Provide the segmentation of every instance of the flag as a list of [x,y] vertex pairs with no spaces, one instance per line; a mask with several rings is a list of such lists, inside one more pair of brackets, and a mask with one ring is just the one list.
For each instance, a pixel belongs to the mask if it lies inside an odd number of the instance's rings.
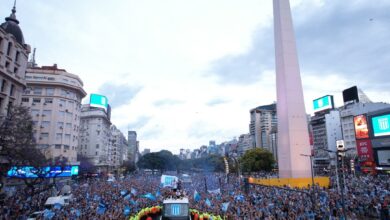
[[54,209],[61,209],[62,207],[63,206],[59,203],[55,203],[54,205]]
[[55,214],[55,213],[50,210],[46,209],[45,208],[44,213],[43,215],[44,219],[49,219],[49,220],[53,218]]
[[212,205],[210,200],[207,198],[205,201],[205,202],[208,207],[212,207],[210,206]]
[[95,201],[99,201],[100,199],[101,198],[97,195],[94,195],[93,201],[94,200]]
[[155,197],[159,197],[161,194],[159,189],[157,190],[155,195],[157,196]]
[[214,194],[220,194],[221,192],[220,193],[220,188],[213,190],[208,190],[209,193]]
[[130,204],[132,205],[136,205],[138,203],[136,201],[132,200],[130,200]]
[[137,190],[133,188],[131,188],[131,195],[132,193],[135,197],[137,194]]
[[200,201],[201,197],[199,193],[195,190],[194,193],[194,199],[196,202]]
[[130,212],[131,210],[129,206],[125,206],[124,211],[124,215],[126,216],[130,215]]
[[77,208],[75,212],[77,217],[80,217],[81,215],[81,211],[78,209]]
[[155,201],[156,199],[156,198],[153,194],[149,193],[146,194],[142,196],[141,197],[149,199]]
[[224,202],[226,203],[222,203],[222,207],[221,208],[223,212],[227,212],[230,202]]
[[131,198],[130,194],[127,195],[123,198],[126,200],[130,200]]
[[245,197],[242,195],[237,195],[236,197],[235,195],[235,200],[238,201],[244,201]]
[[106,209],[106,205],[104,203],[100,202],[97,209],[97,214],[101,215],[105,213]]
[[125,195],[129,192],[126,190],[121,190],[120,193],[123,197]]

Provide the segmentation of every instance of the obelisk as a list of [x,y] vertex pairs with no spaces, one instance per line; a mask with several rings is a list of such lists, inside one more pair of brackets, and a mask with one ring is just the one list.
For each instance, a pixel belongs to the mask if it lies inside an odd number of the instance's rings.
[[274,29],[276,69],[277,105],[278,129],[278,160],[279,178],[298,178],[311,176],[311,165],[309,157],[301,156],[301,154],[310,155],[311,152],[309,143],[309,139],[307,119],[304,102],[303,92],[301,79],[294,33],[290,5],[289,0],[273,0],[274,14]]

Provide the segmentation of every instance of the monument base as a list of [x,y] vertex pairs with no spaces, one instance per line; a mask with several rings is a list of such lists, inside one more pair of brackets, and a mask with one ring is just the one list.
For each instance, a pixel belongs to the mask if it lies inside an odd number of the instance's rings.
[[[251,178],[251,176],[248,180],[249,183],[254,184],[270,186],[275,186],[282,187],[286,186],[290,187],[303,188],[307,188],[311,187],[312,183],[312,178],[269,178],[265,179],[259,178]],[[320,187],[324,187],[329,188],[330,184],[330,178],[328,177],[314,177],[314,181],[315,185],[319,185]]]

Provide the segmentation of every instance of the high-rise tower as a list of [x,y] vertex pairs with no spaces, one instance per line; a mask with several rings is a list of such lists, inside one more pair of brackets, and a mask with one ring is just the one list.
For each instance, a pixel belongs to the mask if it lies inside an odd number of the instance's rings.
[[311,170],[310,158],[301,156],[301,154],[309,155],[311,151],[310,149],[307,119],[304,102],[302,85],[299,67],[295,40],[289,0],[273,0],[274,14],[274,30],[275,44],[277,100],[278,134],[278,165],[280,178],[290,178],[311,177]]

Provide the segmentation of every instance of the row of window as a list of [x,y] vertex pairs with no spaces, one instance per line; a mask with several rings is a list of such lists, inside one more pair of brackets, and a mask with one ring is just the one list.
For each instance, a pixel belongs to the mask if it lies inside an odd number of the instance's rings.
[[[54,96],[55,94],[55,88],[51,88],[33,87],[27,87],[25,91],[24,90],[24,94],[43,95],[50,96]],[[57,94],[57,95],[71,99],[75,99],[79,101],[80,101],[80,97],[75,93],[71,91],[63,89],[61,89]]]
[[[7,57],[12,61],[12,59],[13,59],[15,63],[19,64],[20,56],[21,55],[19,51],[15,48],[13,46],[12,42],[8,42],[6,52]],[[2,45],[6,42],[5,41],[1,36],[0,38],[0,50],[3,54],[2,48],[3,49],[4,46]],[[5,65],[8,70],[9,70],[10,66],[10,62],[8,61],[7,60]],[[18,68],[16,66],[14,69],[14,73],[16,73],[18,72]],[[12,58],[14,49],[15,50],[16,50],[14,57]]]
[[9,89],[9,93],[7,94],[8,83],[7,80],[3,79],[2,79],[0,83],[1,83],[0,86],[0,92],[5,93],[8,95],[13,96],[15,95],[15,85],[11,83],[8,84],[10,84]]

